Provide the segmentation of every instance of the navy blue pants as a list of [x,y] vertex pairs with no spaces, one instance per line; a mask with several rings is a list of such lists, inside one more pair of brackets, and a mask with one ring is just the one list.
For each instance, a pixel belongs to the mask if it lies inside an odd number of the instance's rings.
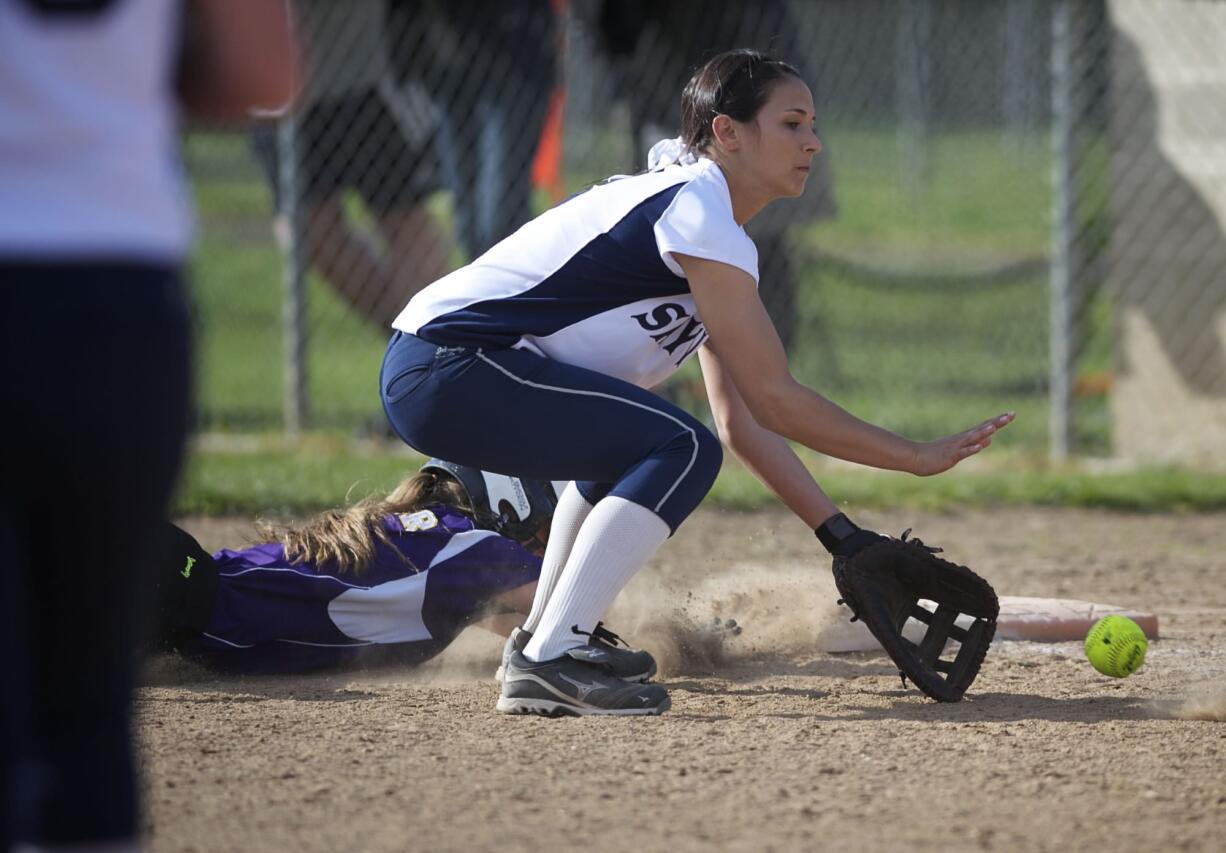
[[490,471],[534,479],[575,480],[583,496],[593,504],[608,493],[653,510],[674,531],[709,491],[722,463],[722,449],[717,438],[695,418],[647,390],[597,372],[551,360],[520,350],[437,346],[410,334],[394,334],[383,363],[380,385],[385,412],[398,435],[418,452]]
[[130,741],[129,703],[135,668],[135,644],[143,613],[141,602],[162,537],[157,533],[181,460],[189,416],[189,325],[178,273],[174,269],[108,264],[23,264],[0,261],[0,364],[5,389],[0,425],[0,649],[0,850],[19,840],[50,845],[133,838],[137,833],[137,800]]

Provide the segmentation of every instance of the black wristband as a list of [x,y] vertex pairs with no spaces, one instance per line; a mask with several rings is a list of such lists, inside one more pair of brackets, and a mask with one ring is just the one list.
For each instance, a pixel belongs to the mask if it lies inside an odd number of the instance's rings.
[[829,519],[814,531],[816,536],[829,553],[837,557],[850,558],[865,548],[884,539],[880,534],[858,527],[843,514],[839,513]]
[[829,518],[815,530],[815,535],[824,547],[832,554],[838,552],[840,543],[854,535],[860,528],[852,522],[842,513],[837,513]]

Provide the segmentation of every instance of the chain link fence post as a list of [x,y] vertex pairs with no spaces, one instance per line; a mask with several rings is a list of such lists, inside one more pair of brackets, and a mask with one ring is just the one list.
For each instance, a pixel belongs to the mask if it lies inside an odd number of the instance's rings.
[[290,441],[296,440],[308,425],[309,411],[307,356],[307,321],[306,262],[303,247],[302,221],[297,162],[297,122],[292,114],[284,116],[277,126],[278,171],[276,176],[281,202],[281,208],[276,226],[283,255],[282,348],[282,368],[283,374],[282,397],[283,428]]
[[902,0],[896,33],[897,49],[896,93],[899,117],[898,131],[900,176],[912,197],[918,197],[927,184],[928,169],[929,117],[932,45],[932,18],[929,0]]
[[1052,7],[1051,79],[1052,101],[1051,137],[1052,161],[1052,239],[1050,263],[1049,418],[1049,454],[1052,461],[1061,462],[1068,458],[1071,443],[1073,355],[1076,351],[1072,288],[1073,252],[1075,233],[1073,154],[1074,139],[1073,20],[1074,12],[1072,0],[1055,0]]

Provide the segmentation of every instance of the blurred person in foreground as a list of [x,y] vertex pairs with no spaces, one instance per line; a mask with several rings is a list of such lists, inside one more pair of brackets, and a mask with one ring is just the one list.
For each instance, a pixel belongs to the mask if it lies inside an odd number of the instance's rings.
[[[171,528],[175,547],[159,568],[153,651],[174,652],[215,670],[243,673],[291,673],[369,665],[417,666],[444,651],[469,624],[507,637],[530,611],[556,499],[555,484],[493,474],[435,459],[387,494],[328,511],[298,525],[259,524],[257,544],[207,553],[187,531]],[[650,656],[618,646],[619,637],[602,627],[599,634],[611,653],[636,663],[643,679],[656,672]]]
[[5,372],[5,416],[0,421],[0,442],[7,450],[0,474],[0,637],[5,643],[0,724],[0,850],[137,850],[138,799],[130,736],[130,694],[150,575],[163,547],[164,514],[181,462],[189,418],[191,337],[182,274],[192,229],[178,150],[178,112],[219,122],[243,118],[251,108],[289,100],[296,75],[294,51],[283,0],[95,0],[91,2],[0,0],[0,362]]
[[622,588],[702,501],[723,463],[720,441],[701,421],[651,391],[697,355],[718,434],[738,458],[812,530],[827,549],[846,558],[881,536],[853,525],[824,492],[787,442],[872,467],[931,476],[986,448],[1013,415],[1004,414],[937,441],[913,441],[861,420],[792,377],[781,341],[758,295],[758,251],[743,226],[775,199],[801,195],[819,150],[812,94],[795,67],[751,50],[732,50],[713,57],[692,77],[681,95],[681,137],[653,145],[647,173],[611,178],[537,217],[480,258],[419,292],[396,320],[379,379],[384,409],[398,436],[419,451],[477,467],[569,483],[559,498],[532,611],[508,642],[500,713],[551,715],[640,715],[664,713],[671,702],[661,685],[629,683],[590,636]]
[[[294,22],[302,44],[303,84],[294,106],[295,204],[301,208],[301,226],[307,260],[344,302],[364,320],[384,330],[410,296],[448,271],[452,239],[428,207],[428,198],[440,188],[440,168],[434,147],[438,122],[435,109],[422,85],[394,85],[389,64],[388,10],[386,0],[293,0]],[[289,237],[291,205],[282,197],[280,152],[275,125],[270,123],[253,133],[254,149],[273,191],[278,239],[284,244]],[[359,198],[370,218],[370,228],[363,224],[350,202]]]

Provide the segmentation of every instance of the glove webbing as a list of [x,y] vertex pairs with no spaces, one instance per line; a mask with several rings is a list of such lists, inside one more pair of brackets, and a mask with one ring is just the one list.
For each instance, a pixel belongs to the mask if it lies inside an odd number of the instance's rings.
[[[933,612],[916,603],[910,616],[928,626],[923,638],[918,646],[904,637],[903,642],[913,649],[924,665],[946,675],[946,681],[955,688],[965,689],[978,671],[979,662],[975,661],[975,650],[985,644],[983,640],[986,634],[990,640],[990,626],[985,620],[976,618],[968,629],[954,623],[960,614],[955,608],[942,604]],[[939,659],[950,637],[959,643],[959,649],[952,662]],[[904,687],[906,683],[906,674],[900,671]]]

